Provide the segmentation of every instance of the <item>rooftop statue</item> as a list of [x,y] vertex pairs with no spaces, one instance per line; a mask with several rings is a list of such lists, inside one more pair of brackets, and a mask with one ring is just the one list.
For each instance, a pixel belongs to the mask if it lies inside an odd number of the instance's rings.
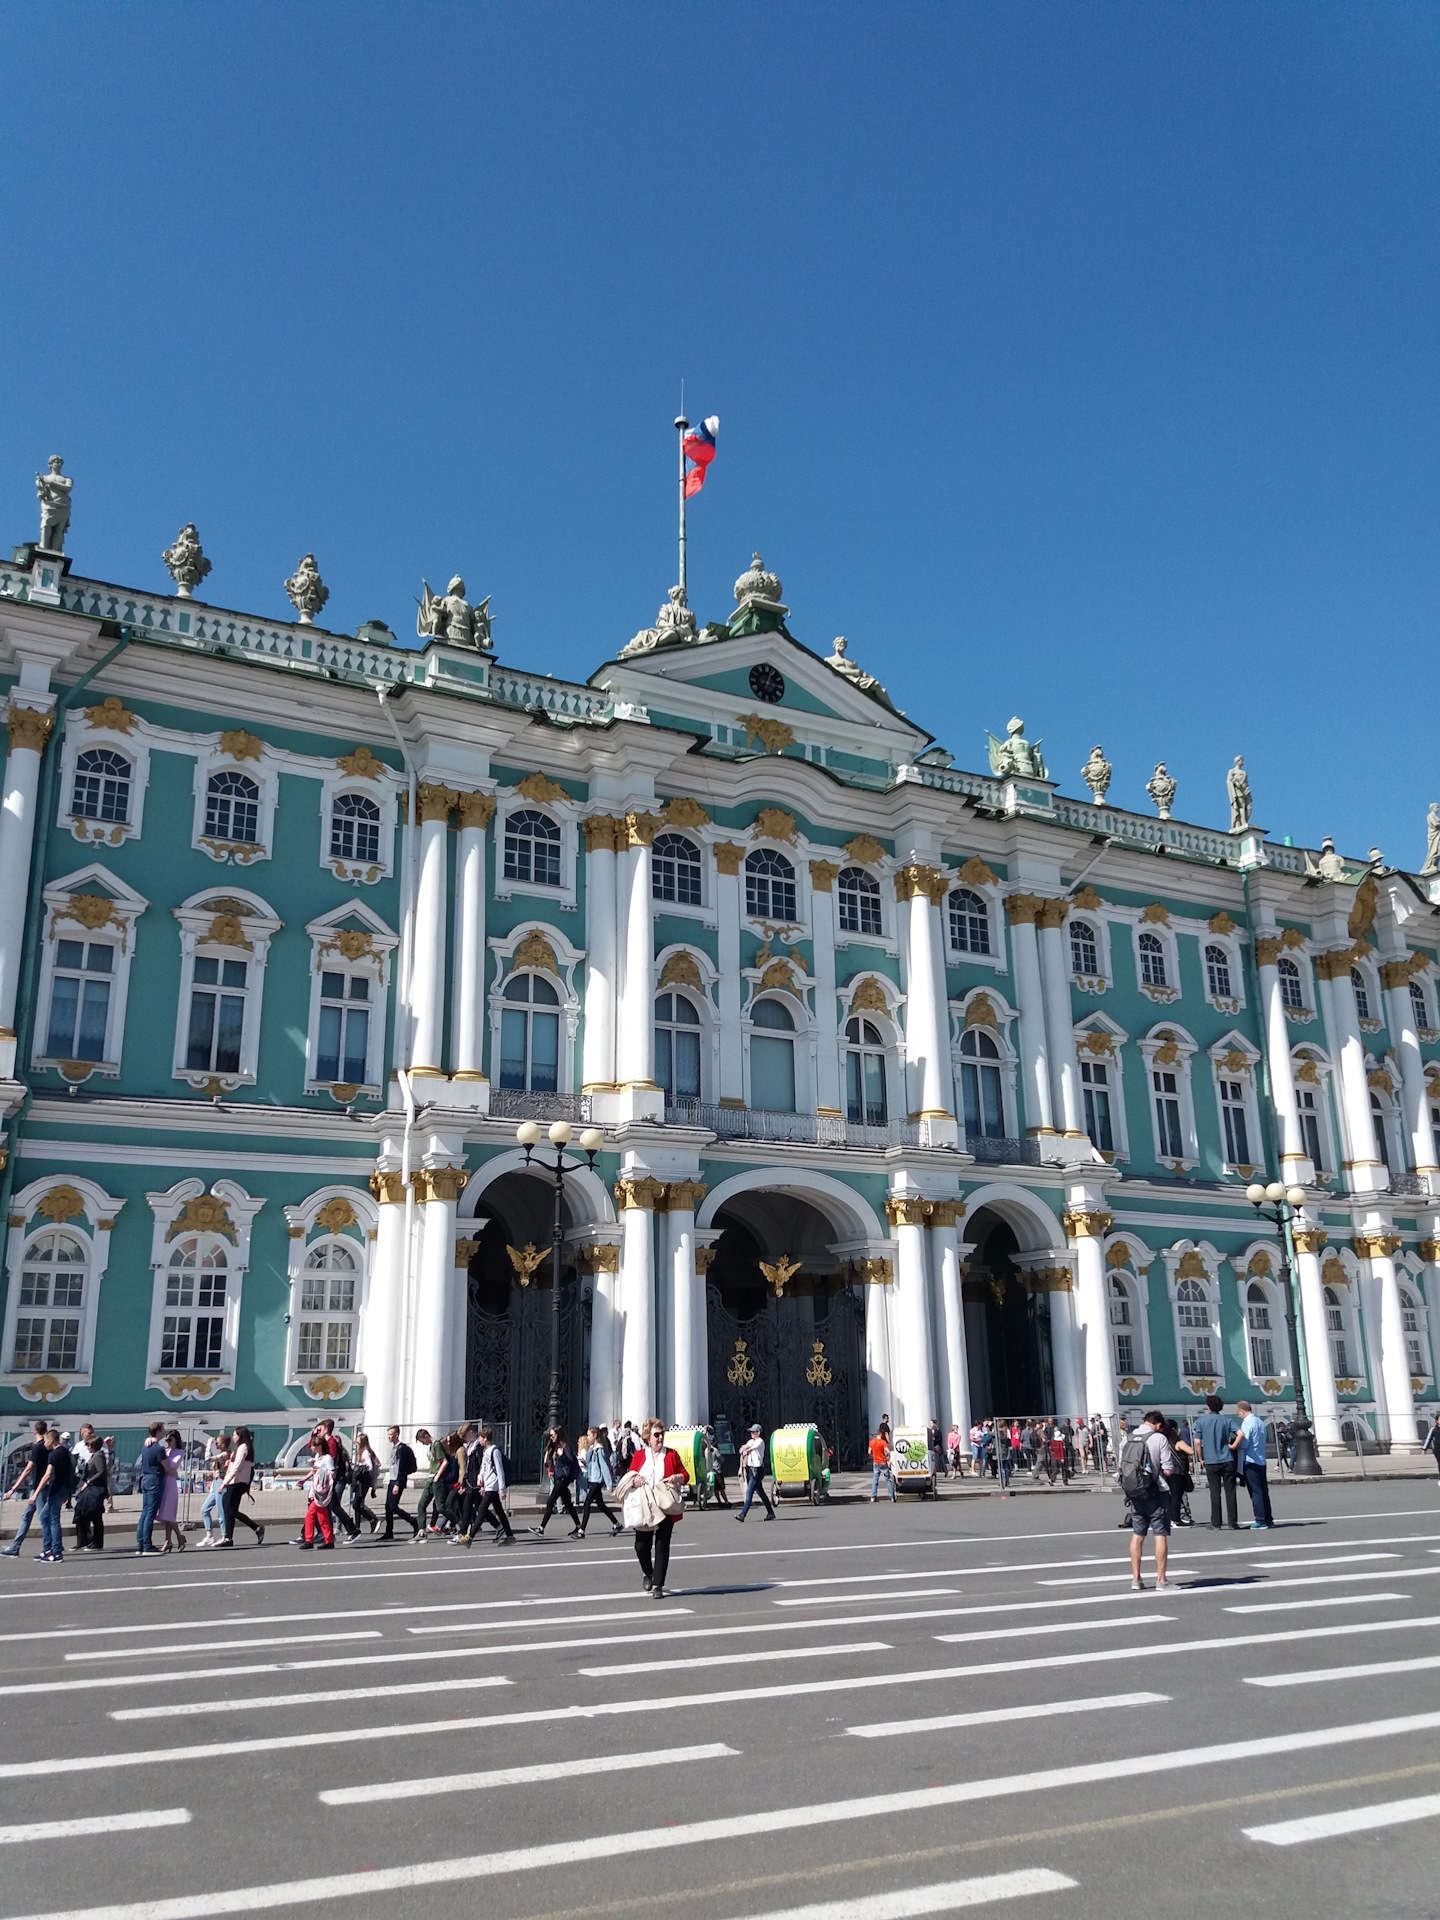
[[618,657],[622,659],[648,652],[661,645],[673,643],[694,643],[697,637],[695,616],[686,603],[685,590],[677,585],[668,590],[667,603],[658,611],[654,628],[642,630],[622,649]]
[[1090,789],[1097,805],[1104,801],[1113,775],[1113,765],[1105,758],[1102,747],[1098,744],[1093,747],[1081,771],[1082,778]]
[[41,507],[40,548],[50,553],[63,553],[66,533],[70,522],[73,479],[63,474],[63,459],[59,456],[50,456],[47,462],[47,473],[36,475],[36,488]]
[[1166,765],[1163,761],[1157,764],[1151,781],[1147,783],[1146,789],[1156,806],[1159,819],[1169,819],[1177,790],[1177,782],[1168,773]]
[[826,664],[852,682],[856,687],[882,702],[892,712],[896,711],[885,689],[875,676],[862,670],[858,664],[847,655],[848,642],[844,636],[837,636],[834,641],[832,654],[826,658]]
[[1333,839],[1326,835],[1322,840],[1321,850],[1318,861],[1312,868],[1313,873],[1319,878],[1326,881],[1339,881],[1345,879],[1346,873],[1345,863],[1335,850]]
[[422,578],[422,592],[417,619],[418,637],[441,640],[453,645],[491,650],[490,596],[474,607],[465,598],[465,581],[458,575],[451,579],[445,596],[436,596]]
[[1016,776],[1048,780],[1048,773],[1040,751],[1041,741],[1031,742],[1024,738],[1024,721],[1017,716],[1008,722],[1006,739],[1002,741],[987,731],[991,772],[998,777]]
[[1430,803],[1427,816],[1427,839],[1425,861],[1421,871],[1425,875],[1430,875],[1440,871],[1440,803]]
[[1231,769],[1227,772],[1226,783],[1231,815],[1230,831],[1233,835],[1249,830],[1252,811],[1252,795],[1242,756],[1236,756]]

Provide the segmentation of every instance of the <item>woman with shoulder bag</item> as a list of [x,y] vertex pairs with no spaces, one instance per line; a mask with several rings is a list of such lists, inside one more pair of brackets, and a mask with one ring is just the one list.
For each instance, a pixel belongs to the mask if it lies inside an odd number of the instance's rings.
[[1172,1527],[1191,1524],[1187,1495],[1194,1489],[1193,1466],[1195,1449],[1181,1434],[1178,1422],[1168,1419],[1165,1430],[1175,1456],[1177,1472],[1170,1478],[1169,1494]]
[[662,1600],[669,1559],[671,1534],[683,1511],[680,1493],[688,1478],[678,1452],[666,1447],[664,1422],[654,1418],[642,1428],[643,1450],[635,1454],[631,1467],[616,1488],[622,1497],[625,1523],[634,1530],[637,1557],[642,1571],[644,1588],[654,1600]]
[[584,1501],[578,1526],[579,1537],[584,1538],[591,1512],[597,1510],[611,1523],[613,1538],[624,1531],[623,1524],[606,1503],[605,1493],[614,1489],[614,1475],[610,1457],[608,1436],[602,1428],[590,1429],[587,1447],[580,1457],[581,1476],[585,1489]]

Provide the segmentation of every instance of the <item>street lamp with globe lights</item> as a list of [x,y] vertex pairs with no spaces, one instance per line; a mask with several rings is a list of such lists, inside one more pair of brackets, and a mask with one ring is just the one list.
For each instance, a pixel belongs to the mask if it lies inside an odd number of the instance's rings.
[[[541,1128],[535,1121],[527,1121],[516,1127],[516,1140],[524,1150],[526,1167],[536,1166],[553,1177],[551,1344],[548,1423],[552,1428],[560,1425],[560,1366],[561,1332],[560,1298],[564,1232],[562,1210],[564,1177],[567,1172],[581,1170],[582,1162],[564,1155],[574,1130],[568,1121],[558,1120],[548,1127],[548,1139],[556,1151],[553,1161],[534,1158],[534,1151],[541,1138]],[[596,1155],[603,1143],[603,1132],[597,1128],[589,1128],[580,1133],[578,1145],[586,1157],[584,1165],[593,1171]]]
[[1282,1251],[1281,1264],[1284,1291],[1285,1313],[1295,1391],[1295,1414],[1293,1438],[1293,1462],[1289,1470],[1293,1477],[1319,1477],[1322,1472],[1307,1411],[1300,1360],[1295,1292],[1292,1226],[1295,1211],[1305,1204],[1306,1192],[1297,1186],[1286,1187],[1278,1181],[1267,1184],[1256,1182],[1246,1187],[1246,1197],[1261,1216],[1272,1221],[1280,1231]]

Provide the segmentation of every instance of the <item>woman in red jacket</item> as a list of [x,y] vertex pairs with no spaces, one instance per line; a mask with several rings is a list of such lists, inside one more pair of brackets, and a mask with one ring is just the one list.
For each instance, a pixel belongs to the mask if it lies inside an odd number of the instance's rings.
[[[655,1419],[646,1423],[642,1431],[645,1448],[633,1457],[630,1469],[618,1492],[640,1484],[648,1485],[657,1494],[666,1485],[678,1490],[686,1484],[687,1476],[679,1454],[665,1446],[665,1430],[663,1421]],[[668,1566],[671,1535],[679,1513],[662,1517],[654,1530],[635,1531],[636,1553],[644,1579],[644,1589],[657,1601],[664,1597],[664,1587]]]

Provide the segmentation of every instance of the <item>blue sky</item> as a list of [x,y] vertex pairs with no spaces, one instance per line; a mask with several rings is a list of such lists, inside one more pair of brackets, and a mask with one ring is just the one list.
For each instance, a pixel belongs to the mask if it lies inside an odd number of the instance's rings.
[[77,479],[71,547],[80,571],[160,588],[160,551],[192,517],[214,562],[212,602],[283,615],[282,580],[311,548],[333,593],[323,620],[339,631],[376,616],[408,634],[422,574],[491,594],[502,659],[580,678],[652,618],[674,576],[674,417],[682,374],[690,412],[721,415],[720,454],[691,516],[691,598],[702,620],[723,618],[753,547],[782,575],[796,635],[824,652],[834,635],[969,767],[1018,710],[1067,792],[1096,739],[1117,767],[1111,799],[1145,810],[1144,782],[1162,755],[1180,782],[1179,816],[1224,825],[1224,767],[1243,750],[1266,828],[1417,866],[1440,777],[1433,749],[1440,481],[1436,447],[1439,12],[1412,4],[892,4],[489,6],[102,6],[27,12],[0,132],[6,270],[0,329],[7,385],[0,495],[6,538],[34,537],[33,471],[58,450]]

